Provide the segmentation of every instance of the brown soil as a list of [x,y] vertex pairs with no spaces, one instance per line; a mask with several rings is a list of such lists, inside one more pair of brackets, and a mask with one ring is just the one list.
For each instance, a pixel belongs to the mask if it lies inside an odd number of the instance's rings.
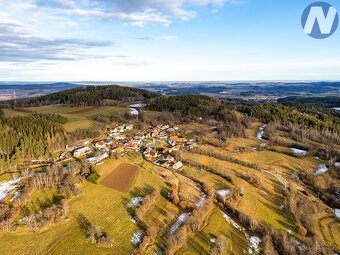
[[101,184],[107,187],[117,190],[121,192],[127,192],[130,188],[136,175],[138,171],[138,167],[127,163],[122,163],[117,167],[107,176],[102,180]]

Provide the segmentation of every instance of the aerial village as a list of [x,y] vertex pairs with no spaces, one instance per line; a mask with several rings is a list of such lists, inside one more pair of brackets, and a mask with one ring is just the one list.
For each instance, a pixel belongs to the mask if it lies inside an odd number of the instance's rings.
[[[67,148],[67,152],[72,152],[74,158],[86,158],[86,163],[96,165],[101,163],[108,158],[119,158],[130,152],[139,152],[143,154],[144,159],[154,164],[168,169],[179,170],[183,168],[183,163],[180,161],[175,161],[174,153],[180,150],[190,150],[196,146],[195,140],[186,138],[181,136],[178,127],[167,125],[159,125],[148,129],[144,132],[133,132],[134,128],[133,124],[124,124],[114,127],[107,128],[105,139],[91,141],[87,140],[80,141],[78,144]],[[62,158],[67,153],[64,151],[60,157]]]

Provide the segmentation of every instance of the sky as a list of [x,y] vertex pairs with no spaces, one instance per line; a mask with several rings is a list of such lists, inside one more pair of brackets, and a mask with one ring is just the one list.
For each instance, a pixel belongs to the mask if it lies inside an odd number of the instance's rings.
[[[331,37],[321,40],[314,39],[304,33],[301,24],[301,16],[304,9],[314,1],[268,0],[0,0],[0,81],[186,81],[305,80],[340,80],[340,29]],[[326,1],[339,10],[340,1]]]

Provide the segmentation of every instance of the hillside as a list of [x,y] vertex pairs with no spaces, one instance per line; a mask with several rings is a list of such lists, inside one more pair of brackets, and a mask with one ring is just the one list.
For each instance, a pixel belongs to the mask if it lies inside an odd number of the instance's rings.
[[278,100],[279,103],[290,105],[297,104],[306,104],[329,108],[339,107],[340,105],[340,97],[336,96],[328,96],[326,97],[287,97],[279,99]]
[[[20,255],[31,254],[169,254],[173,255],[192,254],[276,254],[332,254],[340,251],[340,222],[335,209],[340,207],[339,197],[340,187],[340,152],[339,119],[330,112],[296,105],[227,103],[222,100],[202,95],[163,96],[145,91],[115,86],[74,89],[22,102],[15,107],[0,110],[0,190],[0,242],[7,244],[0,247],[0,253]],[[147,105],[135,115],[129,115],[129,104],[142,102]],[[28,107],[19,107],[25,103]]]
[[71,89],[39,97],[34,98],[24,99],[13,101],[7,101],[2,103],[2,106],[6,107],[7,106],[28,107],[44,105],[62,104],[76,106],[96,106],[112,104],[125,103],[139,101],[144,101],[151,98],[159,96],[157,93],[151,92],[145,90],[127,87],[123,87],[115,85],[111,85],[109,86],[89,86]]

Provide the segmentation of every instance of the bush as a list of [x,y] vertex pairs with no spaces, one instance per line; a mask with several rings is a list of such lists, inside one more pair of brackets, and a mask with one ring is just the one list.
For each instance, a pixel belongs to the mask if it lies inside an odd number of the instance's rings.
[[79,226],[83,232],[86,236],[87,240],[93,244],[97,244],[100,246],[110,248],[113,246],[113,242],[106,232],[103,231],[98,227],[92,224],[83,214],[79,214],[77,219],[78,221]]
[[86,179],[89,183],[90,182],[94,184],[97,184],[97,181],[100,177],[99,173],[92,167],[94,166],[90,166],[89,169],[89,174]]

